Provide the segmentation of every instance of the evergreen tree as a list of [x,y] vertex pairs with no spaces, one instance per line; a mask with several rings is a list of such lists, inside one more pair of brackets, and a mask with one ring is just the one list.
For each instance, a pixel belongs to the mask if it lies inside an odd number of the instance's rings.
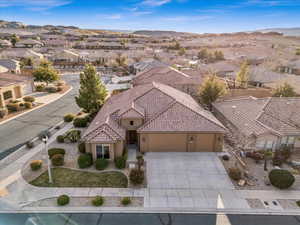
[[13,34],[10,41],[11,41],[11,42],[13,46],[14,48],[16,44],[19,40],[19,37],[15,34]]
[[218,80],[217,76],[214,74],[210,74],[205,80],[201,86],[199,92],[200,101],[211,109],[212,103],[225,94],[226,94],[226,87],[224,83]]
[[275,90],[273,94],[274,97],[293,97],[297,96],[297,93],[295,92],[293,87],[287,83],[286,82],[282,85],[278,86]]
[[245,62],[241,65],[240,70],[237,74],[236,79],[236,81],[239,87],[243,88],[247,88],[249,79],[249,73],[248,64],[249,63]]
[[48,86],[48,84],[53,82],[59,80],[59,75],[57,71],[53,68],[51,63],[48,61],[45,60],[41,62],[38,68],[33,71],[33,72],[34,81],[41,82],[45,82]]
[[102,82],[97,74],[95,67],[91,65],[86,65],[85,69],[84,70],[80,75],[80,83],[79,96],[75,97],[77,105],[81,108],[84,109],[85,112],[93,114],[98,112],[104,103],[108,94],[106,88]]

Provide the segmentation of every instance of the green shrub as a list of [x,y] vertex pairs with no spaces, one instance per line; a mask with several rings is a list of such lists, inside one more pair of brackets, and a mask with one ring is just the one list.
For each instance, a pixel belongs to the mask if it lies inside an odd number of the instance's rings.
[[64,117],[64,122],[72,122],[75,117],[75,115],[73,114],[66,114]]
[[48,150],[48,155],[50,159],[54,156],[54,155],[59,154],[65,155],[65,150],[61,148],[52,148]]
[[124,169],[126,166],[126,158],[122,156],[123,157],[117,157],[115,160],[115,167],[119,169]]
[[62,206],[69,204],[70,200],[70,197],[67,195],[60,195],[57,199],[57,205]]
[[228,169],[229,175],[229,177],[233,180],[237,181],[241,179],[242,178],[242,174],[240,169],[239,168],[235,168],[233,167]]
[[27,141],[26,143],[26,147],[30,149],[34,147],[34,142],[32,141]]
[[85,143],[83,142],[81,143],[79,143],[78,146],[78,151],[81,153],[86,153]]
[[65,135],[65,140],[67,140],[71,142],[72,143],[74,143],[80,140],[81,136],[81,131],[79,130],[72,130],[68,131]]
[[281,169],[273,169],[269,174],[269,178],[272,185],[280,189],[286,189],[292,186],[295,181],[295,179],[294,175],[289,172],[289,171]]
[[48,87],[45,87],[44,90],[49,93],[56,93],[57,92],[57,88],[52,86]]
[[107,159],[97,159],[95,162],[95,166],[97,170],[104,170],[106,167],[107,169],[107,167],[109,163]]
[[124,206],[126,206],[130,204],[131,204],[131,199],[128,197],[123,197],[121,200],[121,204]]
[[87,118],[83,117],[78,117],[74,119],[73,123],[74,127],[83,128],[83,127],[87,127],[88,122]]
[[37,92],[43,92],[45,89],[45,85],[41,85],[43,84],[39,85],[36,85],[35,88]]
[[32,96],[25,96],[24,98],[23,96],[23,101],[26,102],[32,102],[30,103],[35,102],[35,98]]
[[104,201],[104,198],[101,196],[96,196],[96,197],[92,199],[92,205],[94,206],[98,206],[96,207],[103,205]]
[[0,119],[5,117],[8,113],[8,110],[5,108],[0,108]]
[[31,169],[32,171],[36,171],[40,169],[42,166],[42,160],[33,160],[30,164]]
[[32,107],[32,103],[30,102],[25,102],[24,105],[26,109],[31,109]]
[[19,103],[8,103],[6,106],[9,112],[16,112],[20,110],[20,106]]
[[62,135],[58,135],[56,138],[57,142],[60,143],[64,143],[64,141],[65,137]]
[[92,166],[93,162],[92,155],[91,153],[87,153],[79,155],[78,160],[77,160],[79,168],[83,169]]
[[62,154],[56,154],[52,156],[51,161],[53,166],[63,166],[64,164],[64,155]]
[[144,179],[144,171],[142,170],[137,169],[133,169],[130,171],[129,178],[130,180],[133,185],[138,185],[143,183]]

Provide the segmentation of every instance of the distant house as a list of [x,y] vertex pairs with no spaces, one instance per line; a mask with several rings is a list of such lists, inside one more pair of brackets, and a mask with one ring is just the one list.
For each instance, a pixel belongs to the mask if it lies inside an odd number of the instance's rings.
[[285,65],[282,65],[278,67],[278,71],[282,73],[287,73],[291,74],[300,75],[300,60],[298,60],[290,62]]
[[6,73],[0,73],[0,107],[5,107],[7,103],[8,103],[12,100],[14,100],[28,94],[32,93],[34,89],[33,80],[27,76],[23,76],[5,72]]
[[46,40],[44,41],[44,45],[45,47],[58,48],[68,48],[70,45],[68,41],[59,39],[48,39],[50,40]]
[[93,154],[93,159],[104,158],[111,160],[123,155],[124,150],[127,145],[136,145],[140,152],[218,152],[222,151],[223,142],[224,126],[209,112],[205,110],[189,95],[171,87],[160,83],[153,82],[148,84],[135,87],[109,98],[83,135],[83,140],[86,144],[86,151]]
[[300,118],[299,114],[300,104],[300,98],[263,98],[259,99],[252,97],[230,100],[214,103],[213,108],[216,116],[233,134],[237,139],[244,149],[268,149],[275,150],[279,149],[284,145],[300,147]]
[[285,75],[280,73],[274,72],[263,67],[254,66],[250,68],[249,75],[249,83],[252,85],[259,87],[265,86],[268,84],[273,83],[279,80],[285,79],[286,77]]
[[170,86],[189,94],[189,95],[196,96],[203,79],[203,75],[201,71],[194,71],[184,72],[180,71],[168,66],[159,66],[161,67],[156,67],[145,71],[140,73],[135,76],[132,82],[133,86],[137,86],[154,82],[159,82]]
[[150,58],[152,59],[147,59],[139,62],[133,63],[135,64],[130,65],[130,69],[131,73],[135,74],[152,69],[153,68],[163,66],[167,66],[166,64],[162,63],[163,62]]
[[7,68],[10,73],[16,73],[16,74],[20,73],[21,69],[20,68],[20,62],[16,60],[12,59],[0,59],[0,65]]
[[12,45],[10,41],[6,40],[1,40],[0,38],[0,48],[5,48],[13,46]]
[[80,58],[79,54],[76,53],[72,51],[64,49],[65,50],[59,51],[58,52],[54,54],[50,57],[52,61],[59,62],[78,62]]
[[31,39],[25,39],[27,40],[22,40],[16,43],[15,47],[24,48],[39,48],[43,46],[43,43],[39,41]]

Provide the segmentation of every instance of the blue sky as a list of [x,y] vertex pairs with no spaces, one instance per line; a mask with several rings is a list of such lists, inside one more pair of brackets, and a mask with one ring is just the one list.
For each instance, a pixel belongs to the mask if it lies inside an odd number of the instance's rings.
[[85,28],[110,29],[136,30],[140,29],[163,30],[172,30],[202,33],[211,32],[217,33],[226,32],[246,31],[264,28],[281,27],[300,27],[300,0],[0,0],[0,19],[19,21],[29,24],[33,24],[42,25],[46,24],[63,25],[73,25]]

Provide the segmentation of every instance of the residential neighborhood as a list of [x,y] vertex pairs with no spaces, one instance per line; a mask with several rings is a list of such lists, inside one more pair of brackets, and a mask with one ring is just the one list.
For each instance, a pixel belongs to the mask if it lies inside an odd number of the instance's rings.
[[137,215],[171,215],[168,223],[159,220],[161,224],[172,224],[171,219],[173,215],[193,214],[214,215],[218,223],[206,223],[232,225],[228,215],[240,215],[239,220],[245,215],[275,215],[281,218],[300,214],[300,52],[300,38],[277,31],[259,31],[220,33],[198,33],[145,30],[130,31],[86,29],[73,26],[36,25],[0,20],[0,225],[2,213],[68,213],[70,221],[72,213],[89,213],[99,221],[111,212],[119,216],[132,213],[132,219]]

